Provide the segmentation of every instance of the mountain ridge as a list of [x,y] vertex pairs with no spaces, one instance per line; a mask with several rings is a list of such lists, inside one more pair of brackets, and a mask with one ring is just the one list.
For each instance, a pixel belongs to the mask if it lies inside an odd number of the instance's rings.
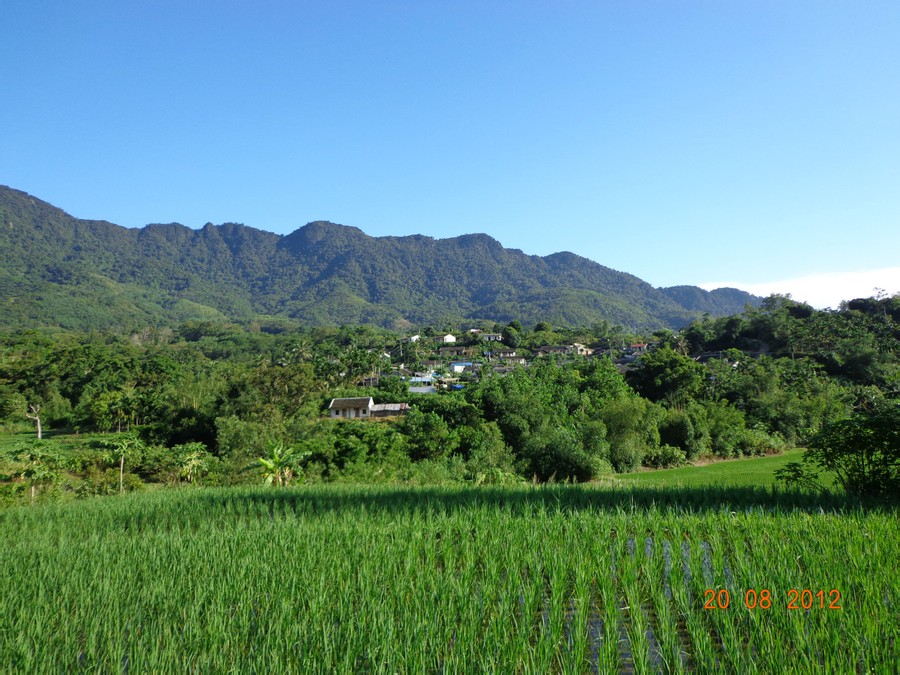
[[431,324],[448,320],[547,321],[561,325],[586,325],[604,320],[638,330],[680,326],[702,314],[733,314],[761,299],[736,289],[707,291],[691,286],[656,288],[636,277],[564,250],[542,257],[507,248],[488,234],[474,233],[443,239],[420,235],[372,237],[359,228],[319,220],[311,222],[284,236],[238,223],[207,224],[197,230],[178,223],[152,223],[140,228],[126,228],[107,221],[79,219],[25,192],[0,185],[0,252],[10,263],[0,273],[0,327],[15,328],[43,325],[71,328],[108,328],[142,323],[160,325],[213,316],[245,321],[260,316],[287,316],[308,324],[373,323],[388,327]]

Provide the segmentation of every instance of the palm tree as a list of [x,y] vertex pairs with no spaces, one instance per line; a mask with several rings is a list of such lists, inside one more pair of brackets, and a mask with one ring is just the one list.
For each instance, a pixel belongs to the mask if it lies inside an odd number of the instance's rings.
[[686,356],[690,353],[690,344],[684,332],[680,332],[675,334],[672,341],[672,347],[675,352],[681,355]]
[[300,337],[291,344],[286,355],[282,359],[283,365],[304,363],[312,359],[313,351],[311,341],[304,337]]
[[107,441],[105,444],[107,448],[106,460],[112,462],[119,460],[120,478],[119,484],[120,490],[120,494],[124,494],[124,464],[126,455],[134,454],[143,445],[136,435],[130,433],[122,435],[114,441]]

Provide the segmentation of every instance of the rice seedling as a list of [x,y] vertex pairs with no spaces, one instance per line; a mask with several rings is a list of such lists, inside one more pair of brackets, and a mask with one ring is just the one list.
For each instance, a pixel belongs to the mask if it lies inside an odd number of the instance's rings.
[[751,500],[722,509],[722,492],[701,490],[693,500],[658,507],[656,492],[570,487],[494,489],[405,489],[382,487],[321,487],[313,488],[184,490],[0,510],[0,670],[30,672],[82,670],[111,672],[175,670],[401,672],[582,672],[833,671],[896,671],[899,592],[894,572],[900,555],[900,530],[895,511],[812,508]]

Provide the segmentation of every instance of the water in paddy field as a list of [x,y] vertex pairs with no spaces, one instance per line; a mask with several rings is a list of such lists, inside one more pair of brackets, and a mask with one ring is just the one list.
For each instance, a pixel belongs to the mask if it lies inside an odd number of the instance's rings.
[[[622,570],[625,565],[640,565],[643,560],[652,560],[655,552],[661,559],[661,575],[657,580],[641,579],[642,595],[649,594],[648,587],[658,583],[667,602],[673,603],[673,575],[676,570],[681,572],[689,604],[693,606],[694,599],[691,594],[692,570],[690,565],[692,549],[691,543],[686,540],[681,543],[681,565],[676,567],[675,547],[671,541],[645,537],[642,541],[630,535],[621,551],[612,543],[610,550],[610,574],[615,594],[614,604],[610,605],[596,584],[592,587],[590,604],[582,609],[572,595],[562,599],[554,599],[549,583],[545,583],[538,616],[539,634],[534,639],[549,635],[554,602],[563,602],[564,628],[562,650],[570,652],[575,649],[579,612],[586,612],[587,651],[586,658],[593,673],[609,672],[609,664],[603,657],[611,650],[607,643],[615,641],[616,672],[627,673],[645,672],[645,666],[655,673],[666,673],[675,670],[696,671],[700,669],[694,657],[691,637],[687,623],[679,616],[671,627],[678,652],[666,654],[659,637],[663,629],[657,607],[644,597],[635,607],[628,604]],[[712,548],[708,542],[702,541],[694,545],[700,553],[701,573],[704,584],[713,584]],[[720,637],[712,626],[704,622],[708,639],[716,650],[712,663],[717,667],[723,666],[721,658],[723,645]],[[635,638],[643,638],[644,659],[636,651]],[[722,571],[729,584],[732,576],[726,565]],[[519,596],[519,604],[524,608],[525,596]],[[678,616],[673,610],[671,616]],[[639,633],[637,626],[643,626]]]

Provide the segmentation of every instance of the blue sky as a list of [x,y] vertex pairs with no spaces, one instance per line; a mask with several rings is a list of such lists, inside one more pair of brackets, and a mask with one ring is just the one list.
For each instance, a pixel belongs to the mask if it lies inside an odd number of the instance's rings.
[[5,0],[0,48],[0,183],[29,192],[79,217],[104,219],[129,227],[176,221],[192,227],[231,221],[285,234],[317,218],[355,226],[372,235],[489,233],[503,244],[539,256],[565,249],[659,285],[732,285],[764,293],[783,291],[822,307],[878,289],[900,293],[900,2],[785,2],[417,1],[313,2]]

